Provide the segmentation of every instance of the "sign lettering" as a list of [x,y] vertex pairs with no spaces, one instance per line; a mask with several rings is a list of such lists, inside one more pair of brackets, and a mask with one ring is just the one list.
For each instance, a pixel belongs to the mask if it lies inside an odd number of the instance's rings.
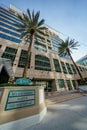
[[16,80],[16,84],[21,85],[29,85],[31,82],[31,80],[26,78],[20,78]]
[[11,90],[8,95],[7,102],[6,101],[5,112],[7,110],[18,109],[19,108],[26,107],[30,106],[35,105],[35,90]]

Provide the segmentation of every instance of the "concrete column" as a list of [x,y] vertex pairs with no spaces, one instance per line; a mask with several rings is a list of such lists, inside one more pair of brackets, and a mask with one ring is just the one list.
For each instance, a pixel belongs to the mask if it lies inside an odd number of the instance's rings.
[[70,81],[72,88],[73,91],[74,89],[74,87],[71,79]]
[[16,69],[17,69],[20,56],[21,52],[21,47],[19,46],[17,51],[15,59],[13,65],[13,69],[14,75],[16,73]]
[[54,71],[55,71],[55,68],[52,55],[51,52],[49,56],[50,58],[51,70]]
[[76,82],[77,87],[78,86],[78,82],[75,80]]
[[58,92],[60,89],[58,82],[58,79],[55,80],[56,84],[56,88]]
[[55,78],[52,82],[52,91],[57,91],[57,86]]
[[66,80],[64,79],[65,86],[65,90],[68,91],[68,88]]
[[61,70],[61,71],[64,75],[63,69],[61,64],[61,60],[59,56],[58,59]]

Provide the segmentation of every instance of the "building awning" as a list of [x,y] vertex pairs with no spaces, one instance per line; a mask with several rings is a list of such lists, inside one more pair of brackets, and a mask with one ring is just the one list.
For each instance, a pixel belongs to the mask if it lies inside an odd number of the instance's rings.
[[3,68],[4,68],[9,76],[12,77],[14,77],[14,74],[12,69],[11,60],[10,59],[2,58],[0,56],[0,74]]

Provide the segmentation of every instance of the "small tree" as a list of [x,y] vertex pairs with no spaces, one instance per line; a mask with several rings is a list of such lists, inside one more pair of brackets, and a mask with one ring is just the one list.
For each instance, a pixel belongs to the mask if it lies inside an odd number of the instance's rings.
[[24,69],[23,74],[22,78],[23,77],[27,77],[27,70],[29,62],[29,58],[31,50],[32,45],[33,47],[34,39],[34,35],[38,34],[36,33],[41,33],[44,28],[44,27],[41,26],[44,24],[45,20],[43,19],[42,18],[39,22],[40,12],[41,11],[37,11],[35,14],[33,9],[32,14],[29,9],[27,9],[27,13],[25,14],[23,13],[22,15],[18,15],[18,19],[19,18],[21,22],[18,24],[18,23],[14,25],[19,28],[16,30],[21,33],[21,38],[25,38],[27,41],[30,40],[30,43],[29,43],[27,55]]
[[69,40],[69,38],[67,38],[64,43],[64,40],[63,42],[59,44],[58,48],[58,52],[60,56],[63,55],[64,56],[68,56],[66,55],[70,56],[71,59],[73,63],[76,68],[79,75],[81,79],[82,81],[83,79],[83,78],[80,72],[78,67],[74,61],[71,54],[73,52],[70,50],[75,49],[77,49],[78,45],[79,47],[78,43],[79,42],[77,42],[73,39]]

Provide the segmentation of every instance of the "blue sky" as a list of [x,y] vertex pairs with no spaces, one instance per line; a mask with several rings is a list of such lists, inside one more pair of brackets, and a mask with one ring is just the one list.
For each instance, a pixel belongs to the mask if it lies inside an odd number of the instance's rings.
[[11,3],[24,10],[25,12],[28,7],[31,10],[35,9],[33,10],[37,11],[40,10],[41,15],[42,16],[40,17],[45,19],[45,23],[47,24],[58,31],[67,35],[63,35],[59,33],[60,37],[65,39],[66,38],[69,36],[70,38],[74,38],[77,41],[79,41],[80,46],[78,50],[73,51],[73,56],[74,60],[76,60],[87,54],[87,28],[86,30],[87,24],[87,0],[0,0],[0,4],[3,4],[9,7],[10,3]]

